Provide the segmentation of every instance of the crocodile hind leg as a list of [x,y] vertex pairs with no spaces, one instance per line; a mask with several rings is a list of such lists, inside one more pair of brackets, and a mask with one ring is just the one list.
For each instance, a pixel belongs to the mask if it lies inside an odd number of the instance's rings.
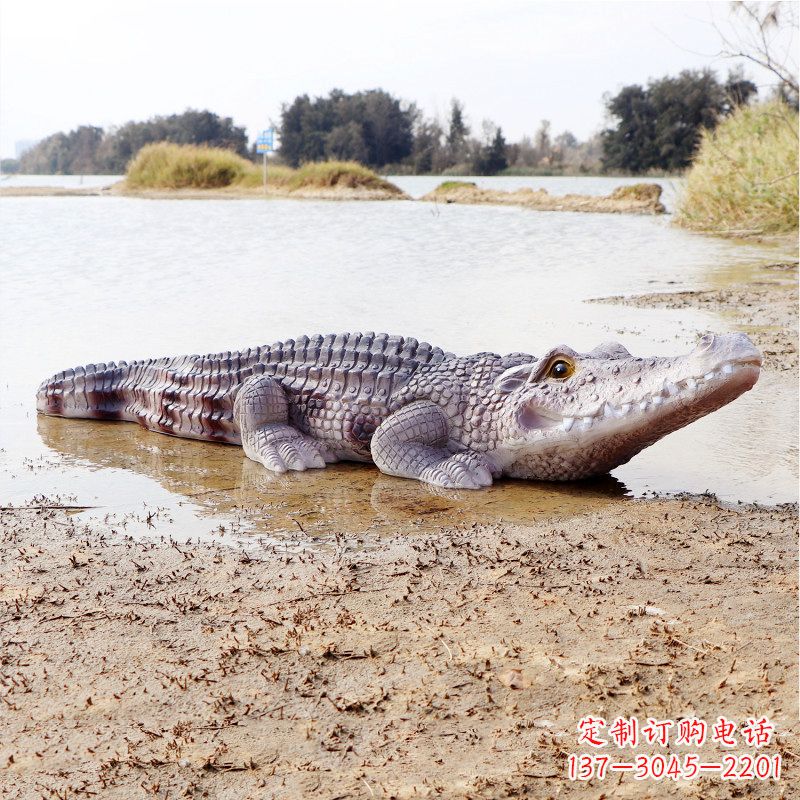
[[449,421],[445,412],[431,401],[421,400],[399,409],[381,423],[371,440],[371,452],[373,460],[382,472],[391,475],[416,479],[444,488],[463,488],[476,489],[491,485],[492,473],[499,474],[498,470],[486,456],[467,450],[455,453],[447,448],[449,436]]
[[289,470],[302,471],[309,468],[324,468],[327,462],[335,460],[320,443],[289,425],[288,420],[289,404],[284,390],[279,383],[268,376],[259,375],[247,380],[237,394],[234,405],[234,417],[240,429],[242,444],[246,456],[274,472],[283,473]]

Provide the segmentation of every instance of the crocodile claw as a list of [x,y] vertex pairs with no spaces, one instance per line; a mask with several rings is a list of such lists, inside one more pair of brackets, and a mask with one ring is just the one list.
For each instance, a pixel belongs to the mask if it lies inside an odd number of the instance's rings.
[[280,474],[290,471],[305,471],[306,469],[323,468],[330,462],[336,460],[320,443],[305,435],[293,431],[291,436],[286,438],[273,436],[264,436],[250,448],[246,447],[246,451],[249,457],[263,464],[267,469]]
[[451,456],[424,469],[418,478],[423,481],[442,488],[463,489],[477,489],[492,485],[493,479],[489,466],[481,457],[474,453],[462,452]]

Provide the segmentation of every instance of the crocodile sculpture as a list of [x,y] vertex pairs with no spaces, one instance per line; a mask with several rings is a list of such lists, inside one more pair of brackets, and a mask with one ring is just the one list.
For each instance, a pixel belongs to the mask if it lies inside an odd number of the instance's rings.
[[675,357],[635,358],[620,343],[606,343],[583,355],[561,344],[539,358],[523,353],[457,356],[417,340],[386,334],[346,334],[306,337],[238,352],[91,365],[58,373],[39,387],[36,406],[41,413],[67,417],[135,421],[152,431],[208,441],[241,445],[246,455],[274,472],[320,468],[339,459],[373,462],[386,474],[419,480],[445,488],[481,488],[500,475],[540,480],[572,480],[608,472],[661,438],[732,401],[756,383],[762,361],[758,351],[744,334],[705,335],[691,354]]

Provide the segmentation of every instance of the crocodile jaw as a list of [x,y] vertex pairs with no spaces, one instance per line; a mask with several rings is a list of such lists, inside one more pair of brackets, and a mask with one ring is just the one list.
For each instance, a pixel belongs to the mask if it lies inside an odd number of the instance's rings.
[[[572,480],[605,473],[625,463],[642,450],[672,432],[724,406],[755,385],[760,373],[761,357],[748,338],[740,333],[704,340],[696,350],[684,357],[658,360],[647,380],[636,382],[642,392],[609,393],[603,400],[602,369],[597,371],[596,389],[601,399],[581,408],[582,413],[575,415],[537,408],[535,399],[527,402],[518,413],[521,434],[518,440],[498,454],[506,475],[519,478],[551,480]],[[642,370],[647,370],[652,362],[636,360]],[[536,429],[525,430],[527,421],[535,421]]]

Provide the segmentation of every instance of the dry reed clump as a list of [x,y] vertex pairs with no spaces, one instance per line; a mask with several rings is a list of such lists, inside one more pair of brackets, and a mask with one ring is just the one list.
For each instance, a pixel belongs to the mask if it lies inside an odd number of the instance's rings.
[[[262,167],[247,160],[226,149],[174,144],[164,142],[144,146],[128,167],[127,186],[136,189],[213,189],[229,187],[248,189],[259,187],[263,181]],[[384,193],[402,195],[399,189],[367,168],[355,162],[330,161],[306,164],[295,170],[285,166],[272,164],[268,165],[268,183],[270,187],[291,192],[305,190],[352,189],[377,190]]]
[[228,186],[241,180],[253,167],[250,162],[231,151],[224,149],[162,142],[147,145],[140,150],[129,166],[126,177],[128,185],[134,188],[159,188],[172,189],[195,188],[219,188]]
[[401,190],[378,175],[371,170],[353,161],[330,161],[304,164],[289,177],[289,187],[293,189],[310,188],[349,188],[376,189],[401,194]]
[[611,199],[620,200],[628,199],[632,200],[647,201],[657,203],[660,199],[662,192],[662,188],[660,185],[651,183],[638,183],[627,186],[621,186],[614,189],[610,196]]
[[730,117],[722,121],[715,130],[705,133],[680,198],[676,215],[677,224],[696,230],[740,235],[789,232],[798,229],[798,114],[780,102],[775,101],[739,109]]

